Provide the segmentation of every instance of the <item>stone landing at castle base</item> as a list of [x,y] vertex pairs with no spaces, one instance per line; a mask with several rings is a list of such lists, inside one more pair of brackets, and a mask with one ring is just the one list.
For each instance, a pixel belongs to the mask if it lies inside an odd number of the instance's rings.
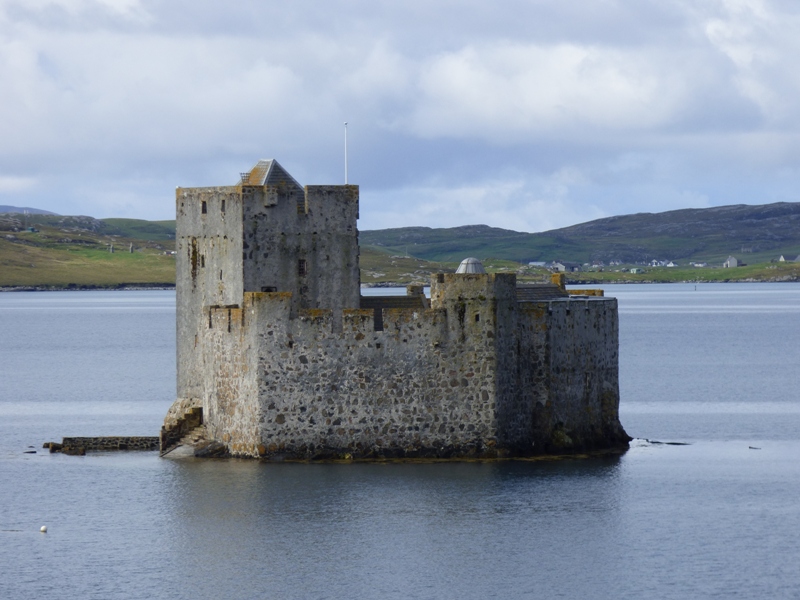
[[88,452],[133,451],[153,451],[158,449],[159,438],[154,436],[103,436],[101,437],[64,437],[61,443],[51,442],[44,443],[43,448],[49,449],[50,453],[60,453],[70,455],[84,455]]

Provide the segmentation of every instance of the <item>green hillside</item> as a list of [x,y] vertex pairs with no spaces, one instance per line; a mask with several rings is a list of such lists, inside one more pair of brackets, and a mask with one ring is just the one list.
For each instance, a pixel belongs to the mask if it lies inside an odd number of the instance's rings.
[[632,264],[658,260],[703,261],[720,264],[731,254],[746,258],[749,263],[767,262],[783,253],[800,255],[800,203],[778,203],[759,206],[740,205],[700,209],[688,209],[654,214],[646,213],[605,218],[565,228],[539,233],[522,233],[479,225],[442,229],[415,227],[360,232],[360,243],[394,253],[400,253],[437,261],[458,261],[467,256],[500,258],[521,262],[563,260],[581,263],[617,260]]
[[[530,261],[564,260],[581,263],[623,261],[623,265],[569,275],[569,281],[588,283],[618,281],[638,282],[768,280],[800,280],[800,263],[771,263],[780,255],[800,256],[800,203],[780,203],[762,206],[734,206],[631,215],[608,218],[542,233],[531,234],[478,225],[445,229],[417,227],[360,232],[362,283],[369,284],[428,282],[432,273],[455,270],[458,262],[469,255],[482,259],[488,271],[516,273],[520,280],[539,281],[550,277],[546,269],[527,266]],[[0,213],[0,287],[112,287],[124,285],[173,285],[175,277],[174,255],[175,221],[150,221],[131,219],[96,219],[84,216]],[[679,268],[646,267],[644,273],[630,274],[629,267],[654,259],[678,261]],[[730,254],[751,265],[734,269],[717,269]],[[687,266],[690,260],[708,262],[709,268],[699,269]]]

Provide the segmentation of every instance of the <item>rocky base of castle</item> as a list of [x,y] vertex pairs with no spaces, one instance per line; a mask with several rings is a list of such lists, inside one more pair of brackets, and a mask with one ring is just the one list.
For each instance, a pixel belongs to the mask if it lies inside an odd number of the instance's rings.
[[187,443],[181,455],[202,458],[222,458],[229,457],[257,459],[273,462],[290,461],[326,461],[347,460],[370,461],[430,459],[435,460],[486,460],[562,456],[611,452],[623,452],[628,449],[631,439],[621,427],[600,437],[587,437],[561,428],[554,430],[549,440],[529,448],[502,447],[492,440],[480,440],[460,445],[448,445],[428,446],[417,444],[401,447],[397,446],[367,445],[356,442],[345,447],[334,447],[322,445],[297,445],[259,444],[254,453],[236,445],[230,447],[219,441],[203,439],[194,444]]

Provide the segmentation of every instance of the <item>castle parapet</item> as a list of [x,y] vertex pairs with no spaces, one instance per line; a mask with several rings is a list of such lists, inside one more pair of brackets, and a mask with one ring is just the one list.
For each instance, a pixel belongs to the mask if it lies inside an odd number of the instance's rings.
[[431,284],[431,307],[443,307],[454,302],[475,301],[484,302],[488,300],[503,302],[513,302],[516,298],[516,274],[462,274],[440,273],[432,277]]

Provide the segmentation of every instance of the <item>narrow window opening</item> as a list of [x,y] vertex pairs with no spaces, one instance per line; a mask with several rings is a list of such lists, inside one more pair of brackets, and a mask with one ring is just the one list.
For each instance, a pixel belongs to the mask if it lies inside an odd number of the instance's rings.
[[206,201],[202,201],[201,204],[201,210],[202,214],[207,214],[207,203]]
[[221,202],[221,212],[224,213],[226,208],[226,201],[223,199]]
[[211,329],[212,327],[213,321],[212,316],[212,312],[213,311],[209,310],[208,317],[208,328]]
[[223,278],[223,272],[224,271],[220,270],[219,275],[219,280],[222,280]]
[[229,334],[231,331],[231,311],[229,308],[228,313],[228,319],[227,328]]
[[267,292],[269,293],[278,291],[276,290],[278,289],[274,286],[262,286],[261,289],[262,292]]
[[475,322],[480,322],[480,314],[476,314],[475,317]]
[[383,324],[383,320],[382,309],[378,308],[374,308],[374,331],[383,331],[384,329]]
[[200,255],[200,263],[201,268],[204,268],[205,266],[205,257],[204,255]]
[[307,263],[305,259],[300,259],[298,262],[298,275],[302,277],[307,275]]

